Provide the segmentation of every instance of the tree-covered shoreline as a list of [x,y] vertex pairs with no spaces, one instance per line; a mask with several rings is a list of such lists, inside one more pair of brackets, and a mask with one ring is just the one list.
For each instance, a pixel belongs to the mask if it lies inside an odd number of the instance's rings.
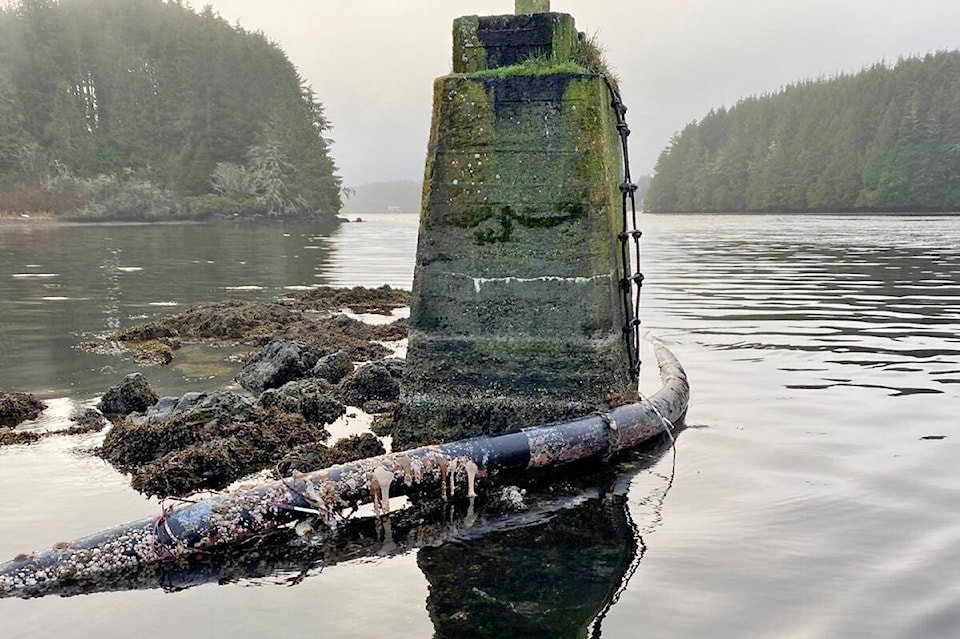
[[329,152],[328,125],[320,102],[281,49],[263,35],[230,25],[208,6],[199,13],[180,0],[20,0],[0,9],[0,211],[11,213],[44,213],[80,220],[157,220],[271,217],[334,217],[341,208],[341,182]]
[[792,85],[775,94],[743,99],[730,109],[713,110],[699,122],[690,123],[661,154],[645,205],[650,212],[960,212],[960,50],[902,59],[892,66],[877,64],[856,74]]

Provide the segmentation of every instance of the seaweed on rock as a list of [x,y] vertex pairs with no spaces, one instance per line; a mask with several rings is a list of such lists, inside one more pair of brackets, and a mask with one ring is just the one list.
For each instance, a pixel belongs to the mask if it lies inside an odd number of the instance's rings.
[[315,443],[298,446],[285,456],[277,465],[277,471],[283,476],[288,476],[295,471],[306,472],[361,460],[385,454],[386,450],[380,440],[370,432],[348,437],[331,446]]
[[133,488],[150,495],[181,496],[200,490],[220,489],[250,473],[272,467],[290,450],[299,446],[325,440],[330,435],[323,426],[342,414],[344,408],[331,400],[322,414],[318,406],[313,420],[307,421],[302,414],[254,405],[249,399],[230,393],[214,393],[207,395],[192,395],[178,400],[163,400],[145,414],[135,415],[114,425],[105,438],[100,454],[119,469],[131,472]]
[[47,406],[46,404],[30,394],[22,393],[0,393],[0,426],[14,427],[28,420],[36,419]]
[[201,490],[219,490],[248,474],[274,466],[288,449],[328,438],[330,434],[321,426],[307,423],[301,415],[274,410],[267,410],[257,414],[253,421],[229,424],[220,429],[216,436],[163,456],[134,470],[131,483],[133,488],[148,495],[163,496],[185,496]]
[[240,342],[262,346],[278,339],[303,342],[322,356],[344,351],[355,361],[367,361],[382,358],[389,354],[389,350],[377,342],[402,340],[407,334],[407,321],[402,319],[386,325],[373,326],[341,314],[344,309],[360,313],[388,314],[393,310],[410,304],[410,293],[385,286],[375,289],[359,287],[348,289],[321,287],[295,293],[271,302],[232,300],[196,306],[158,321],[126,328],[107,337],[105,342],[84,342],[80,347],[95,352],[116,352],[116,344],[133,351],[136,362],[145,365],[162,365],[170,363],[183,341]]
[[[345,400],[358,407],[390,410],[397,397],[403,361],[383,359],[391,350],[381,343],[405,338],[407,320],[374,326],[339,312],[345,309],[385,314],[410,303],[410,293],[385,286],[377,289],[323,287],[299,292],[272,302],[230,301],[198,306],[154,322],[124,329],[111,336],[113,342],[134,347],[136,360],[164,363],[183,340],[237,341],[261,346],[237,377],[239,384],[258,397],[255,401],[229,392],[191,393],[178,398],[139,397],[151,392],[140,374],[131,376],[105,395],[100,409],[116,416],[113,428],[107,433],[100,454],[116,467],[132,475],[132,487],[144,493],[161,496],[182,496],[199,490],[220,489],[250,473],[275,466],[281,459],[294,468],[312,469],[323,460],[351,460],[384,452],[374,435],[355,438],[331,448],[322,444],[330,435],[324,427],[346,414]],[[354,361],[376,361],[354,372]]]
[[238,421],[228,417],[211,419],[205,423],[199,414],[177,416],[165,422],[137,426],[128,422],[116,425],[107,435],[102,452],[103,457],[119,468],[131,472],[133,488],[150,496],[185,496],[201,490],[218,490],[251,473],[274,466],[291,448],[327,439],[329,434],[322,425],[306,422],[302,415],[271,409],[253,408],[246,419]]

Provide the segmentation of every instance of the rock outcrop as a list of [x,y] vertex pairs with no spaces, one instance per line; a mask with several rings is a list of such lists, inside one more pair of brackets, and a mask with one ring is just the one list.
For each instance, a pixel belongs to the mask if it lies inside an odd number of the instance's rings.
[[102,397],[97,408],[104,414],[110,416],[125,416],[135,412],[144,412],[159,399],[142,374],[138,373],[133,373],[124,378],[119,384],[109,389]]
[[284,412],[301,414],[307,422],[322,425],[330,424],[345,413],[345,408],[341,402],[337,400],[331,392],[332,388],[328,383],[321,379],[303,379],[290,382],[277,389],[268,389],[259,396],[258,403],[264,408],[275,408]]
[[257,395],[268,389],[278,388],[291,381],[307,376],[320,359],[321,354],[306,344],[296,341],[277,339],[272,341],[251,359],[235,379],[241,386]]
[[395,364],[400,360],[383,360],[363,365],[342,382],[339,396],[344,403],[351,406],[363,407],[365,403],[373,401],[393,401],[399,397],[400,385],[400,378],[402,374],[402,365]]
[[355,367],[352,358],[346,351],[341,350],[325,356],[321,358],[310,372],[310,376],[326,380],[332,384],[336,384],[340,382],[348,375],[354,371]]
[[22,393],[12,393],[8,394],[0,393],[0,426],[14,427],[25,421],[36,419],[47,406],[47,405],[30,394]]

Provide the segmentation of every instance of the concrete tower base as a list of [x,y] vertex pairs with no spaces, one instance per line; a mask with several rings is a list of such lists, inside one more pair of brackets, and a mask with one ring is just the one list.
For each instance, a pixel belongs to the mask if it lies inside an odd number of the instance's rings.
[[[601,76],[588,73],[526,73],[524,65],[447,76],[435,82],[433,121],[426,170],[408,354],[395,445],[402,447],[502,432],[582,415],[604,407],[610,393],[627,393],[631,384],[618,295],[621,158],[608,90]],[[497,17],[497,24],[510,29],[510,17]]]

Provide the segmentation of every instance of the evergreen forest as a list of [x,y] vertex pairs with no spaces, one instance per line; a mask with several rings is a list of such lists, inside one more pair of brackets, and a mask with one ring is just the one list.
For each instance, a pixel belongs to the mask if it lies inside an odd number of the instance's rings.
[[341,209],[341,184],[329,152],[328,125],[322,105],[281,49],[262,35],[229,24],[208,6],[198,13],[182,0],[17,0],[0,9],[0,213],[44,212],[84,219],[163,219],[220,216],[333,216]]
[[731,108],[715,110],[675,135],[660,157],[644,207],[652,212],[829,211],[960,211],[960,50],[898,60],[895,65],[876,64],[856,74],[792,85],[775,94],[744,99]]

